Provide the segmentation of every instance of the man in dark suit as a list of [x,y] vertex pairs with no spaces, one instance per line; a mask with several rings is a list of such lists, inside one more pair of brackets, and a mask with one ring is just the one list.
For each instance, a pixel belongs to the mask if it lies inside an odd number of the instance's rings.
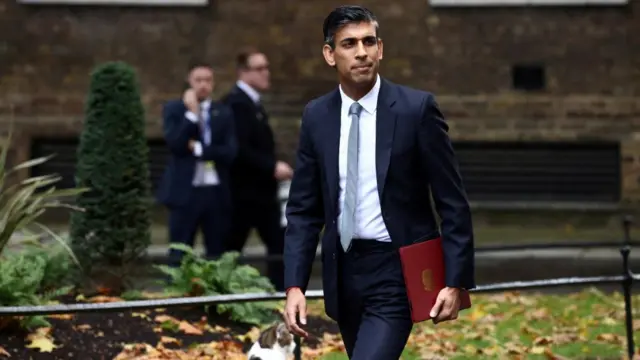
[[[265,54],[253,49],[248,49],[241,52],[237,57],[238,82],[222,100],[234,111],[236,132],[239,146],[238,155],[231,169],[233,208],[232,227],[225,249],[229,251],[242,251],[251,229],[255,227],[267,249],[268,255],[282,256],[283,251],[283,233],[281,225],[281,210],[277,195],[279,181],[291,179],[292,168],[284,162],[276,160],[274,135],[268,121],[269,117],[261,102],[261,92],[268,90],[270,83],[269,65]],[[277,290],[283,291],[283,261],[279,259],[268,263],[268,275]]]
[[456,318],[460,303],[459,291],[474,288],[474,256],[471,214],[445,121],[432,94],[391,83],[378,75],[378,67],[383,54],[383,44],[378,35],[378,23],[370,10],[357,6],[343,6],[330,13],[323,26],[325,42],[323,52],[326,62],[337,70],[340,86],[331,92],[310,102],[304,109],[296,165],[286,212],[288,224],[285,236],[285,285],[287,289],[285,320],[292,331],[305,337],[306,310],[305,291],[307,287],[320,233],[324,226],[322,242],[323,284],[326,313],[338,322],[349,358],[360,360],[390,360],[399,358],[413,326],[398,251],[400,247],[439,236],[440,232],[431,206],[430,195],[440,216],[446,269],[446,287],[440,292],[432,313],[435,322]]
[[[237,144],[234,133],[233,113],[224,105],[210,100],[214,84],[213,69],[207,64],[197,64],[190,68],[187,80],[189,85],[181,100],[174,100],[166,103],[163,110],[163,126],[165,139],[170,151],[168,165],[157,193],[158,201],[169,208],[169,228],[170,242],[193,246],[197,230],[201,227],[204,237],[207,257],[214,258],[222,254],[224,249],[223,242],[228,233],[230,219],[229,214],[231,205],[229,184],[230,180],[229,169],[237,153]],[[171,249],[169,255],[169,261],[172,266],[180,265],[183,252]]]

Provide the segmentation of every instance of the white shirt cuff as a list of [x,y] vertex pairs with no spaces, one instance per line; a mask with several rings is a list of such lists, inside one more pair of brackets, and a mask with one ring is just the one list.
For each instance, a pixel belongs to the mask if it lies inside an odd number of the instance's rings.
[[189,120],[194,123],[196,123],[199,121],[198,116],[194,113],[190,111],[186,111],[185,113],[185,117]]
[[203,149],[202,146],[201,142],[197,141],[195,141],[193,147],[193,153],[196,157],[200,157],[202,154]]

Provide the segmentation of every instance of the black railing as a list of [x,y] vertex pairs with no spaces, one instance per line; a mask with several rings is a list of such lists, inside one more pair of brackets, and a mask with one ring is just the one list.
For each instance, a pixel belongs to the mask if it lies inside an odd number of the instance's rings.
[[[25,316],[96,312],[127,311],[145,309],[161,308],[248,302],[285,300],[287,296],[282,292],[275,293],[263,293],[222,295],[133,301],[104,303],[78,304],[63,304],[40,306],[18,306],[0,307],[0,316]],[[618,276],[574,277],[497,283],[479,286],[471,291],[475,293],[483,293],[498,292],[508,290],[524,290],[565,286],[611,284],[617,283],[622,285],[625,306],[625,327],[627,343],[627,352],[629,359],[633,358],[635,351],[633,335],[633,318],[631,292],[634,281],[640,280],[640,276],[633,274],[630,268],[629,261],[631,247],[639,243],[631,241],[630,231],[632,224],[632,218],[628,216],[623,219],[624,237],[620,247],[620,252],[622,259],[622,272]],[[546,246],[533,245],[496,246],[477,249],[483,251],[503,251],[528,249],[581,247],[573,243],[553,243]],[[323,290],[312,290],[306,292],[307,299],[323,299]],[[581,248],[612,247],[613,243],[591,243]],[[296,338],[295,360],[301,360],[301,347],[300,339]]]

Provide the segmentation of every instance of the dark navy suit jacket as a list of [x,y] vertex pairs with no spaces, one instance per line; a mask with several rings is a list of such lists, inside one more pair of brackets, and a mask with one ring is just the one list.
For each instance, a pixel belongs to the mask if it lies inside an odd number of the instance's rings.
[[[229,190],[229,169],[237,154],[237,142],[235,136],[233,114],[228,107],[220,103],[212,102],[210,108],[211,141],[209,145],[205,145],[201,135],[200,126],[185,117],[186,108],[181,100],[175,100],[166,103],[163,109],[163,127],[165,140],[170,151],[167,167],[157,192],[158,201],[170,208],[178,207],[186,205],[193,180],[197,161],[213,161],[220,180],[220,185],[228,194]],[[196,157],[188,147],[189,139],[202,142],[203,151],[201,157]]]
[[[376,122],[376,159],[377,181],[383,219],[396,248],[436,237],[442,234],[446,269],[446,285],[451,287],[474,288],[474,244],[470,209],[448,133],[448,127],[432,94],[402,86],[381,79]],[[290,190],[286,213],[288,224],[285,237],[284,261],[285,269],[285,287],[299,287],[306,292],[320,232],[324,229],[322,240],[323,286],[327,314],[336,320],[338,313],[338,278],[337,253],[340,249],[337,226],[339,186],[338,160],[341,114],[341,96],[337,89],[308,103],[303,114],[295,170]],[[439,227],[432,209],[430,192],[442,221]]]

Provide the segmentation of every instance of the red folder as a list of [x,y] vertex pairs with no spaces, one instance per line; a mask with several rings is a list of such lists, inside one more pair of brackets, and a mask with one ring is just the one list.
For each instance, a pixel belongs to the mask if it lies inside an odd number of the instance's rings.
[[[406,288],[411,310],[412,321],[416,323],[431,319],[430,312],[436,301],[439,291],[445,287],[445,268],[444,257],[441,238],[437,238],[406,246],[400,248],[399,251]],[[467,309],[471,307],[470,295],[468,291],[464,290],[460,292],[461,301],[460,310]]]

